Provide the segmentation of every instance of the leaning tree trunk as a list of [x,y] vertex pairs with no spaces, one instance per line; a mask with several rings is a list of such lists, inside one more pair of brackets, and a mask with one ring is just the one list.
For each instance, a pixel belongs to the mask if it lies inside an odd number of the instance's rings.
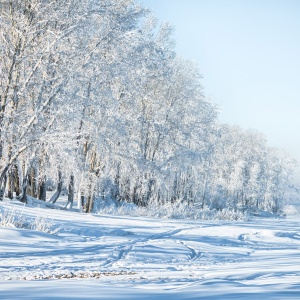
[[62,183],[63,185],[62,178],[62,174],[60,170],[58,172],[58,182],[57,189],[55,193],[51,198],[49,202],[54,204],[56,202],[59,197],[62,190]]
[[7,174],[5,174],[3,179],[2,182],[2,186],[0,190],[0,200],[2,201],[5,195],[7,182],[7,176],[8,178]]
[[0,201],[2,201],[5,193],[7,177],[7,173],[9,169],[10,165],[11,164],[7,164],[3,169],[0,176]]

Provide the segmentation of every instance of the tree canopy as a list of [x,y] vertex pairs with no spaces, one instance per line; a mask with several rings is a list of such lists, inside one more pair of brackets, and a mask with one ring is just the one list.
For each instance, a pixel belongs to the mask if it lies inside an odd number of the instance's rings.
[[171,27],[167,24],[158,25],[151,13],[133,0],[66,0],[2,0],[1,5],[0,32],[0,184],[2,192],[12,198],[14,193],[26,202],[26,194],[45,200],[47,186],[57,184],[57,192],[50,200],[54,203],[62,189],[68,189],[69,205],[73,205],[74,193],[78,198],[79,203],[88,212],[92,212],[95,199],[108,197],[145,206],[155,202],[185,201],[189,204],[199,203],[203,206],[218,208],[258,207],[275,212],[279,210],[295,164],[294,160],[280,150],[268,147],[265,137],[259,133],[223,124],[218,121],[218,107],[203,95],[200,73],[196,65],[177,56],[174,46]]

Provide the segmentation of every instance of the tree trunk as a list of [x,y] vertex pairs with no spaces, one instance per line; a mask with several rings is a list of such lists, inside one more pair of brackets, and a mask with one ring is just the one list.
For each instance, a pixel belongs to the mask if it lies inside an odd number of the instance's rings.
[[61,171],[58,171],[58,182],[57,189],[55,193],[51,198],[49,202],[54,204],[57,200],[59,197],[62,190],[62,183],[63,185],[62,179],[62,175]]
[[70,204],[70,209],[72,209],[74,200],[74,175],[72,175],[71,174],[70,179],[68,190],[68,201],[66,207]]
[[46,194],[47,188],[45,170],[44,164],[45,158],[45,151],[43,147],[42,149],[39,160],[39,168],[38,170],[39,174],[38,178],[39,178],[37,190],[38,194],[38,199],[43,200],[41,201],[46,201]]
[[7,176],[7,172],[10,166],[10,164],[7,164],[3,169],[3,170],[0,176],[0,201],[3,201],[3,199],[5,192]]
[[15,164],[13,168],[14,184],[14,189],[17,197],[21,194],[20,181],[20,175],[18,165],[19,164]]
[[27,203],[27,193],[28,179],[29,175],[27,174],[26,174],[23,179],[22,190],[22,196],[20,201],[24,203]]
[[87,213],[91,213],[93,211],[94,205],[94,186],[92,182],[92,179],[90,179],[90,182],[88,190],[88,194],[86,203],[85,212]]
[[26,192],[31,196],[35,198],[37,198],[38,194],[37,196],[37,181],[38,183],[37,176],[37,171],[35,167],[31,167],[30,171],[29,180],[28,178],[29,191]]
[[2,182],[2,186],[0,190],[0,199],[2,202],[5,195],[7,180],[7,174],[5,174],[2,180],[3,180]]
[[7,196],[9,199],[13,199],[14,187],[14,173],[13,175],[14,170],[12,168],[8,174],[8,189]]
[[38,191],[38,199],[45,201],[46,201],[46,176],[44,176],[39,184]]
[[85,200],[84,194],[81,190],[80,195],[80,199],[79,197],[80,204],[79,204],[82,210],[83,208],[84,210]]
[[85,212],[87,213],[91,213],[93,211],[94,203],[94,196],[92,192],[90,191],[88,196],[87,199]]

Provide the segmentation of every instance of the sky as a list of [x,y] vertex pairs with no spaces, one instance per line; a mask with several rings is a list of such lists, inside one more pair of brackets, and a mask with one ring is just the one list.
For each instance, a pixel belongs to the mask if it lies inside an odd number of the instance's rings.
[[[284,149],[300,162],[300,15],[300,0],[144,0],[138,0],[145,6],[151,9],[160,22],[169,22],[174,28],[174,37],[177,53],[184,58],[196,61],[203,77],[202,82],[204,89],[204,94],[220,106],[221,110],[219,118],[221,122],[238,125],[246,129],[255,129],[265,134],[270,146]],[[296,176],[300,184],[300,168],[298,167]]]

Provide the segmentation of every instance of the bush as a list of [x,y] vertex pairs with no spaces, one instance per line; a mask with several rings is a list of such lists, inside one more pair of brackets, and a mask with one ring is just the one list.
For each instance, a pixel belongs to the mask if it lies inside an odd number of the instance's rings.
[[3,209],[1,212],[1,217],[0,224],[5,227],[12,227],[17,228],[28,229],[43,232],[54,235],[58,233],[61,229],[60,227],[54,228],[54,225],[53,220],[50,220],[44,217],[38,216],[32,218],[23,214],[23,211],[18,210],[14,207],[10,208],[12,209]]
[[103,200],[99,200],[97,204],[96,209],[97,213],[118,215],[141,216],[161,218],[180,219],[191,219],[214,220],[246,220],[247,216],[245,213],[231,209],[221,209],[223,210],[211,209],[205,206],[203,209],[199,206],[195,205],[189,205],[185,202],[177,201],[173,203],[169,202],[163,204],[156,202],[152,202],[146,207],[140,207],[132,203],[110,201]]

